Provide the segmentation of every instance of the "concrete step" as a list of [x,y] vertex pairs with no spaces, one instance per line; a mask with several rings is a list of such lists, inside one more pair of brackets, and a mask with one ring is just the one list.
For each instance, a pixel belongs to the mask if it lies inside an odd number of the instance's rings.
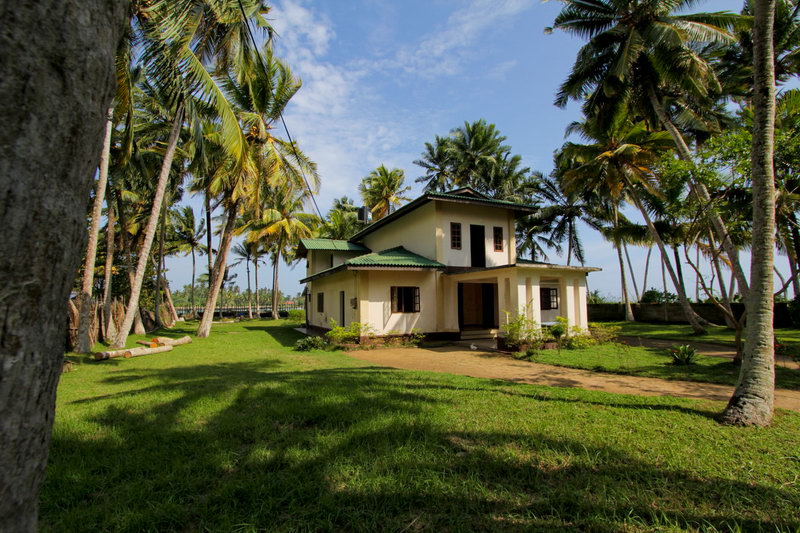
[[460,335],[460,340],[487,339],[491,339],[496,337],[498,333],[498,329],[489,329],[485,330],[472,330],[462,331]]

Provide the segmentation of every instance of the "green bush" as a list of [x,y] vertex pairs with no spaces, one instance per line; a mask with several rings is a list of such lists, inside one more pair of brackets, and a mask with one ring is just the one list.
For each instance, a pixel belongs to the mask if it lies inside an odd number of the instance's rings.
[[640,303],[670,303],[677,302],[678,299],[676,294],[670,292],[658,290],[654,288],[651,288],[643,293],[640,300]]
[[325,338],[320,336],[309,336],[300,339],[295,343],[294,350],[297,351],[303,351],[320,350],[325,349],[329,346]]
[[288,321],[293,323],[300,324],[305,322],[305,310],[301,309],[293,309],[288,311]]
[[800,328],[800,295],[796,295],[788,304],[789,317],[792,324],[794,328]]
[[596,344],[607,344],[615,341],[621,330],[621,326],[613,326],[597,323],[589,323],[588,327],[589,329],[589,333],[594,340]]
[[672,363],[675,365],[683,366],[695,364],[698,354],[696,349],[689,345],[681,345],[677,346],[673,346],[670,350],[670,354],[672,358]]
[[330,320],[331,329],[325,335],[331,344],[338,346],[345,344],[357,344],[362,336],[373,336],[372,328],[366,324],[357,322],[353,322],[346,327],[338,326],[334,320]]
[[515,314],[511,319],[511,313],[505,312],[508,317],[507,323],[502,326],[502,330],[505,343],[512,348],[518,348],[524,345],[540,347],[545,339],[542,329],[536,321],[527,318],[527,309],[521,313]]

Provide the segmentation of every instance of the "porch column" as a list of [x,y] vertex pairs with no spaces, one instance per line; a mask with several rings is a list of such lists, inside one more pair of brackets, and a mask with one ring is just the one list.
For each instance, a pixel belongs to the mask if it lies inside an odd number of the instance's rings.
[[576,316],[576,312],[574,291],[574,287],[572,279],[566,276],[562,276],[560,285],[561,289],[561,300],[560,304],[561,310],[560,314],[568,320],[568,324],[570,327],[577,324]]
[[512,301],[511,289],[510,291],[511,280],[507,277],[502,277],[498,276],[497,279],[498,301],[498,315],[499,323],[501,327],[508,322],[510,317],[505,312],[515,313],[515,308]]
[[530,305],[529,306],[530,296],[530,279],[520,273],[517,273],[516,280],[516,289],[515,293],[516,299],[516,307],[517,313],[529,319],[531,318]]
[[587,296],[586,275],[581,273],[576,280],[577,304],[578,307],[580,320],[577,324],[584,330],[588,329],[588,313]]
[[531,318],[538,324],[541,325],[542,321],[541,313],[540,290],[540,275],[537,273],[532,273],[529,278],[530,282],[531,295],[530,306],[532,314]]

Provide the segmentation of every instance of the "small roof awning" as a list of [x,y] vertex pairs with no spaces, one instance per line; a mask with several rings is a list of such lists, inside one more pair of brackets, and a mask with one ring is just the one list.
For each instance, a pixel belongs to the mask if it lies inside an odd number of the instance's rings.
[[355,252],[363,254],[371,252],[370,250],[361,244],[350,242],[345,240],[313,238],[301,239],[297,253],[297,257],[306,257],[308,251],[312,250],[333,251],[338,251]]
[[401,246],[378,252],[370,253],[349,259],[342,264],[319,272],[299,281],[304,283],[345,270],[411,270],[444,269],[445,265],[412,252]]

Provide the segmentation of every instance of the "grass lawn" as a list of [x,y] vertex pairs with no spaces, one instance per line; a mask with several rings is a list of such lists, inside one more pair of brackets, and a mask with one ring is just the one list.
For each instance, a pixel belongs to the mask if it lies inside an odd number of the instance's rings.
[[[621,327],[620,335],[637,336],[661,339],[683,340],[697,342],[704,342],[735,346],[735,331],[722,326],[708,326],[708,335],[695,335],[688,324],[659,324],[619,321],[621,322],[605,322],[604,324],[612,325]],[[800,352],[800,329],[792,328],[781,328],[775,330],[776,337],[787,346]]]
[[[800,414],[779,411],[770,429],[721,428],[712,418],[722,406],[676,398],[623,396],[577,389],[541,387],[442,374],[402,371],[371,366],[337,352],[296,353],[287,348],[300,336],[288,328],[262,321],[215,325],[212,336],[163,354],[97,363],[85,361],[61,378],[50,460],[41,503],[41,526],[44,531],[496,531],[797,531],[800,527]],[[169,332],[178,336],[191,331],[190,326]]]
[[[618,343],[573,350],[542,350],[535,357],[533,361],[560,366],[585,369],[602,372],[677,380],[694,381],[723,384],[735,385],[738,377],[739,368],[729,359],[699,355],[695,364],[686,366],[673,366],[671,357],[666,350],[636,346],[619,345]],[[776,386],[780,388],[800,390],[800,370],[776,365]]]

